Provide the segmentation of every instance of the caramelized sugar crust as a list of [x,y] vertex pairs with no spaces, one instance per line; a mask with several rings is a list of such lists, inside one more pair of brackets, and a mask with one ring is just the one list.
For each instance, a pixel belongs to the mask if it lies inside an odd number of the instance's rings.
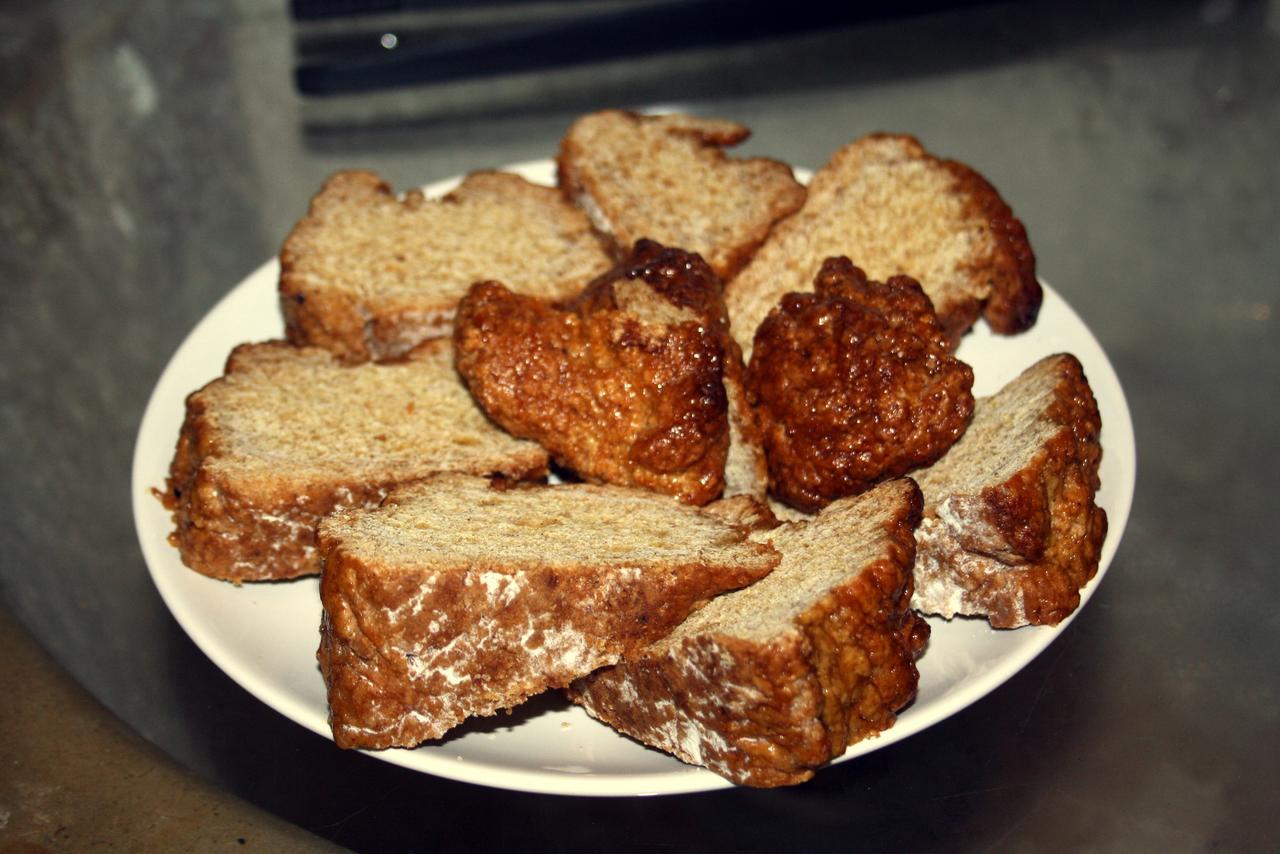
[[664,249],[648,244],[629,262],[592,283],[581,297],[562,307],[513,293],[496,281],[475,284],[459,306],[454,337],[456,364],[474,396],[491,418],[517,437],[535,439],[550,451],[557,462],[591,481],[640,486],[678,496],[688,503],[704,504],[722,494],[729,441],[725,371],[727,335],[718,281],[698,256]]
[[929,300],[915,280],[898,275],[883,283],[869,280],[861,270],[844,257],[826,259],[816,279],[814,293],[793,293],[784,297],[759,328],[747,374],[748,393],[760,416],[772,494],[795,507],[812,513],[839,497],[860,493],[880,481],[895,477],[938,459],[963,433],[973,414],[972,368],[953,357]]

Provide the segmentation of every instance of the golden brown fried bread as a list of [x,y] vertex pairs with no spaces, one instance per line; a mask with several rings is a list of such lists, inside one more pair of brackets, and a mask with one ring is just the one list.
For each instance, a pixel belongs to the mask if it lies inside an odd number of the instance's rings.
[[729,320],[723,297],[723,283],[701,256],[676,248],[665,247],[652,240],[642,239],[636,243],[626,261],[590,284],[581,295],[567,304],[582,313],[623,308],[651,316],[670,311],[663,303],[694,312],[705,326],[719,338],[724,354],[724,382],[728,405],[730,440],[725,469],[724,496],[746,494],[764,500],[767,490],[767,471],[756,414],[746,401],[741,351],[729,331]]
[[879,481],[895,477],[938,459],[963,433],[973,412],[972,368],[950,355],[948,343],[918,282],[900,275],[884,283],[871,281],[845,257],[825,261],[816,279],[814,292],[788,294],[758,329],[747,381],[749,398],[758,407],[772,494],[802,511],[813,512],[836,498],[859,493]]
[[752,542],[745,531],[669,497],[642,490],[583,484],[495,489],[484,479],[444,474],[392,492],[379,509],[334,513],[319,528],[324,567],[320,590],[324,610],[318,659],[328,690],[331,726],[338,746],[372,748],[413,745],[439,737],[467,717],[492,714],[636,652],[666,634],[696,606],[720,592],[747,584],[769,573],[781,559],[767,543]]
[[736,159],[727,157],[723,148],[741,143],[749,134],[747,127],[731,122],[682,114],[642,115],[615,110],[606,110],[578,118],[562,142],[558,162],[560,184],[566,195],[587,212],[598,229],[612,238],[620,255],[644,237],[701,254],[720,277],[729,277],[740,269],[778,220],[794,212],[803,202],[806,193],[785,163],[762,158]]
[[477,402],[498,424],[517,436],[536,440],[549,450],[557,462],[588,480],[643,487],[679,496],[683,501],[703,505],[722,494],[729,441],[723,336],[689,305],[657,297],[646,279],[680,272],[667,255],[609,273],[606,282],[594,284],[576,305],[565,309],[513,293],[497,282],[477,284],[460,303],[454,335],[456,364]]
[[173,513],[177,530],[170,536],[186,564],[201,573],[233,582],[286,579],[320,572],[314,533],[319,519],[336,508],[375,506],[394,485],[442,471],[505,475],[514,478],[544,477],[548,455],[534,443],[516,439],[493,426],[472,400],[454,370],[448,340],[426,342],[401,363],[346,365],[319,348],[296,348],[280,342],[238,346],[229,357],[225,375],[190,395],[164,499]]
[[982,312],[994,331],[1011,335],[1033,325],[1043,296],[1035,274],[1035,259],[1024,228],[992,186],[974,170],[958,162],[934,158],[913,137],[873,133],[841,148],[810,182],[807,201],[800,211],[778,224],[747,267],[729,283],[726,297],[735,335],[749,360],[755,328],[784,294],[807,289],[825,257],[847,256],[872,278],[883,281],[895,275],[909,275],[922,284],[953,347]]
[[963,437],[936,464],[915,474],[925,495],[925,519],[917,533],[919,548],[915,572],[916,590],[913,605],[921,611],[950,618],[957,614],[983,616],[996,628],[1058,623],[1079,606],[1079,591],[1096,572],[1107,527],[1106,512],[1094,503],[1099,477],[1101,420],[1094,397],[1078,360],[1067,353],[1039,360],[992,397],[978,399],[972,423]]
[[431,200],[415,189],[399,200],[377,175],[359,170],[333,174],[311,202],[309,211],[286,239],[281,254],[280,301],[291,343],[323,346],[347,361],[380,360],[398,357],[425,339],[448,336],[456,303],[476,280],[500,279],[517,292],[557,299],[575,293],[612,263],[585,216],[566,202],[555,189],[536,185],[510,173],[475,172],[441,200]]
[[919,677],[915,664],[928,639],[928,626],[910,608],[913,529],[920,519],[920,493],[913,482],[904,479],[885,483],[864,494],[832,503],[811,521],[787,524],[752,534],[753,540],[768,542],[783,555],[777,570],[751,586],[721,595],[690,616],[668,636],[622,663],[593,673],[571,685],[571,694],[589,713],[634,738],[744,785],[763,786],[794,784],[810,778],[816,768],[843,754],[848,746],[891,726],[898,711],[914,698]]

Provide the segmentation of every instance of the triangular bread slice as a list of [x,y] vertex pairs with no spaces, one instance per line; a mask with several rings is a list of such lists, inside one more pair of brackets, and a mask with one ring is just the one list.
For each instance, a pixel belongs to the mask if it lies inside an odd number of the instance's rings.
[[[721,300],[715,310],[703,310],[699,316],[721,339],[723,354],[723,383],[726,397],[729,441],[723,468],[723,496],[747,495],[762,501],[766,498],[768,483],[767,463],[761,441],[761,431],[757,414],[749,404],[744,384],[745,370],[737,344],[729,333],[728,319]],[[623,307],[650,323],[688,321],[693,315],[689,306],[674,305],[638,279],[618,281],[613,287],[618,296],[619,307]]]
[[724,148],[738,144],[750,134],[748,128],[732,122],[681,114],[643,115],[617,110],[606,110],[581,117],[571,126],[562,142],[558,162],[560,184],[566,195],[587,212],[598,229],[612,239],[621,254],[642,237],[700,254],[723,279],[740,269],[776,222],[801,206],[806,193],[785,163],[765,158],[734,159],[725,155]]
[[443,470],[521,478],[544,477],[549,463],[547,453],[534,443],[513,438],[490,423],[470,397],[454,369],[448,339],[425,343],[402,362],[346,366],[322,348],[295,348],[282,342],[241,345],[229,357],[225,375],[190,395],[164,499],[173,512],[177,530],[170,536],[188,566],[206,575],[236,582],[286,579],[320,572],[314,529],[320,518],[337,507],[376,506],[392,486]]
[[727,403],[729,443],[724,464],[723,496],[747,495],[765,501],[768,485],[768,473],[758,417],[748,401],[745,386],[745,368],[738,345],[730,333],[728,315],[723,300],[723,286],[717,276],[714,299],[707,293],[713,289],[697,269],[703,259],[679,249],[664,248],[653,241],[645,239],[637,242],[629,261],[643,260],[654,264],[669,287],[660,291],[653,286],[653,280],[634,267],[622,278],[609,279],[607,275],[593,282],[581,298],[590,299],[594,290],[606,285],[613,294],[613,302],[651,322],[676,322],[688,318],[691,308],[721,341],[723,353],[723,381]]
[[445,197],[433,201],[414,189],[398,199],[381,177],[366,171],[343,171],[329,177],[285,242],[281,254],[280,300],[290,342],[327,347],[347,361],[382,360],[400,356],[425,339],[449,335],[456,304],[474,281],[500,279],[515,291],[551,299],[569,296],[612,263],[586,217],[552,188],[536,185],[512,173],[474,172]]
[[891,726],[898,711],[914,698],[919,678],[915,663],[928,638],[928,625],[909,609],[915,526],[920,519],[921,495],[912,480],[888,481],[861,495],[834,501],[809,522],[790,523],[753,533],[751,538],[772,544],[783,556],[776,571],[750,587],[715,598],[664,638],[622,664],[598,671],[574,683],[570,695],[591,714],[626,734],[742,785],[775,786],[802,782],[853,743]]
[[749,541],[747,531],[669,497],[641,490],[584,484],[498,489],[479,478],[444,474],[392,492],[379,510],[338,512],[321,523],[320,536],[325,565],[320,588],[324,611],[319,661],[327,686],[333,736],[340,747],[410,746],[439,737],[468,717],[490,715],[634,653],[671,630],[696,606],[719,592],[748,584],[772,571],[780,557],[766,544]]
[[913,473],[925,495],[925,517],[917,533],[918,547],[913,605],[923,612],[950,618],[958,614],[984,616],[996,628],[1058,623],[1079,606],[1079,591],[1096,572],[1107,527],[1106,513],[1094,501],[1099,482],[1101,420],[1096,403],[1079,361],[1070,354],[1057,354],[1037,362],[991,397],[977,399],[973,420],[963,437],[933,466]]
[[1035,259],[1024,228],[989,182],[967,165],[931,156],[916,139],[905,135],[871,134],[842,147],[812,178],[804,207],[776,227],[748,265],[728,285],[726,297],[734,333],[749,361],[755,330],[784,294],[811,291],[814,278],[826,257],[847,256],[872,279],[884,281],[898,274],[918,280],[932,301],[941,324],[954,346],[982,312],[995,332],[1014,333],[1033,325],[1043,295],[1035,274]]

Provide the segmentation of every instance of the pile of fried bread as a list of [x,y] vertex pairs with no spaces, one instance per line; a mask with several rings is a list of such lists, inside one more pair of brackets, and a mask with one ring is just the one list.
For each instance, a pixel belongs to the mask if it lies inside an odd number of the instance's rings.
[[932,155],[910,136],[873,133],[846,144],[804,186],[784,162],[725,153],[749,132],[734,121],[606,110],[575,120],[559,147],[555,188],[500,171],[472,173],[443,198],[394,190],[371,172],[338,172],[325,183],[283,245],[279,289],[284,339],[236,346],[221,377],[191,394],[163,498],[176,523],[170,539],[191,570],[238,584],[319,575],[323,613],[318,652],[336,744],[352,748],[411,747],[551,689],[563,689],[592,716],[642,742],[748,786],[801,783],[853,743],[885,730],[914,698],[931,616],[981,618],[999,630],[1061,622],[1098,566],[1107,518],[1097,504],[1101,417],[1080,363],[1067,352],[1036,361],[992,397],[974,398],[972,369],[954,354],[979,317],[996,333],[1014,335],[1034,325],[1042,296],[1026,231],[993,187],[970,167]]

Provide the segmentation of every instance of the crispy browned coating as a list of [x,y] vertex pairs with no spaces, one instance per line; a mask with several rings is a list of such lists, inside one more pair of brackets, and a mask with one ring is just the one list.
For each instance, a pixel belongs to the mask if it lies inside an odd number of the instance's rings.
[[664,246],[653,240],[643,239],[636,242],[625,262],[593,280],[576,298],[562,302],[562,306],[587,314],[601,310],[614,310],[620,307],[616,284],[626,281],[642,281],[657,295],[674,306],[690,309],[708,322],[717,334],[728,337],[729,318],[723,299],[723,283],[700,255],[677,248]]
[[750,584],[775,569],[781,557],[769,544],[751,540],[747,531],[666,497],[637,490],[582,484],[494,490],[486,479],[442,474],[393,491],[378,509],[333,513],[319,527],[319,550],[325,563],[319,594],[323,609],[318,662],[326,684],[334,741],[342,748],[408,747],[439,737],[466,718],[492,714],[643,649],[672,630],[694,609],[718,593]]
[[[813,567],[813,555],[804,555],[805,546],[831,553],[831,541],[806,542],[809,533],[836,521],[830,516],[778,529],[771,542],[784,555],[778,570],[752,588],[720,597],[662,641],[618,665],[599,670],[571,685],[571,696],[591,714],[643,742],[671,752],[687,762],[701,764],[736,783],[755,786],[791,785],[811,778],[815,769],[844,753],[847,747],[893,725],[897,713],[915,697],[918,681],[916,662],[928,642],[929,626],[910,607],[915,546],[912,533],[921,516],[921,496],[914,483],[903,479],[823,512],[845,516],[831,536],[848,550],[826,560],[844,564],[828,586],[797,603],[793,614],[765,631],[755,626],[759,607],[723,608],[697,629],[687,628],[709,612],[736,600],[743,603],[769,581],[783,581],[781,596],[793,595],[805,575],[832,571]],[[878,540],[850,518],[882,530]]]
[[[1080,590],[1096,573],[1107,528],[1106,512],[1094,502],[1099,481],[1101,417],[1083,368],[1074,356],[1059,353],[1034,364],[993,397],[981,400],[971,428],[960,444],[933,467],[917,473],[927,501],[926,520],[917,533],[919,549],[915,571],[917,590],[914,606],[925,612],[950,618],[958,614],[985,616],[995,629],[1060,623],[1080,605]],[[1010,429],[1044,437],[1014,468],[1001,455],[1001,449],[1018,447],[1019,438],[1007,435]]]
[[228,358],[224,375],[187,396],[185,416],[162,501],[172,513],[175,527],[169,538],[185,564],[204,575],[234,582],[283,580],[321,572],[314,531],[319,520],[340,507],[376,507],[392,487],[444,470],[517,478],[544,478],[548,464],[547,453],[532,442],[518,442],[489,423],[452,370],[450,342],[442,339],[422,344],[398,363],[345,365],[322,348],[297,348],[280,341],[239,345]]
[[[729,409],[730,444],[725,471],[725,496],[745,492],[763,499],[767,481],[767,474],[756,413],[746,401],[745,370],[740,347],[730,332],[723,282],[701,255],[678,248],[664,246],[653,240],[641,239],[634,245],[626,262],[594,280],[579,296],[562,304],[583,313],[626,308],[628,303],[643,310],[645,301],[652,304],[658,301],[693,312],[720,341],[723,351],[723,374]],[[628,282],[643,282],[648,288],[627,290]]]
[[772,494],[801,510],[815,511],[838,497],[860,493],[874,484],[935,461],[961,436],[973,413],[972,368],[950,355],[948,340],[939,327],[930,302],[916,281],[906,276],[891,277],[887,283],[872,282],[846,258],[826,259],[815,281],[815,293],[789,293],[759,327],[747,375],[748,393],[760,416]]
[[[573,306],[561,307],[514,294],[497,282],[477,283],[461,302],[455,324],[455,362],[477,401],[493,420],[516,436],[538,440],[561,464],[589,480],[645,487],[675,495],[690,503],[704,504],[722,493],[729,440],[724,372],[726,336],[690,306],[714,305],[720,294],[698,295],[705,282],[696,264],[669,256],[641,257],[598,280]],[[612,285],[627,281],[639,283],[622,295]],[[646,283],[657,281],[661,297]]]

